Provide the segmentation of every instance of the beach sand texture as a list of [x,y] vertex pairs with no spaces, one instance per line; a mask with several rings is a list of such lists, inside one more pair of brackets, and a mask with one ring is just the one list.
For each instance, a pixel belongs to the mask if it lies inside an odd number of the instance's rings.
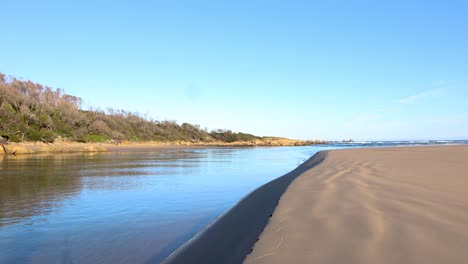
[[251,253],[245,258],[244,263],[440,263],[468,263],[468,146],[439,146],[435,147],[412,147],[338,150],[327,152],[326,159],[316,166],[300,174],[289,186],[281,197],[279,203]]

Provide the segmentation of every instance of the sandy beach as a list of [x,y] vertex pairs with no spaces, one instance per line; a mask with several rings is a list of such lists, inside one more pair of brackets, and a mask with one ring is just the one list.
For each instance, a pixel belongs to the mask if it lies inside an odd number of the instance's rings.
[[436,147],[417,147],[339,150],[327,152],[327,156],[323,162],[299,175],[289,186],[281,197],[278,205],[256,244],[243,263],[468,263],[468,146],[438,146]]
[[455,146],[373,148],[326,151],[320,152],[290,173],[262,186],[248,195],[211,225],[167,258],[164,263],[403,263],[465,263],[468,258],[468,170],[468,146]]

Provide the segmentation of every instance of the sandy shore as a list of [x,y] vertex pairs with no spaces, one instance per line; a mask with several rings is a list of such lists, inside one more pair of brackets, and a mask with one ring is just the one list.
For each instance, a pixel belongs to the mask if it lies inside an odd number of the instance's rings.
[[468,146],[411,147],[336,150],[320,152],[293,171],[259,188],[248,195],[211,225],[168,257],[163,263],[329,263],[467,263],[468,251]]
[[237,204],[204,230],[168,257],[163,263],[168,264],[173,264],[177,263],[184,264],[189,263],[220,264],[218,263],[228,264],[241,263],[250,252],[252,247],[263,230],[278,203],[281,196],[285,191],[288,185],[299,175],[307,171],[322,161],[325,157],[325,152],[317,154],[313,157],[291,172],[260,187],[245,197]]
[[436,147],[417,147],[337,150],[327,152],[327,157],[320,164],[300,174],[288,187],[256,244],[243,263],[468,263],[468,146],[440,146]]

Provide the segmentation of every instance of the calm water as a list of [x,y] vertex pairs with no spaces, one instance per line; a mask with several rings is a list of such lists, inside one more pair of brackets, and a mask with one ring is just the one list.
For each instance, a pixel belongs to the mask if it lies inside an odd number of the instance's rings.
[[[253,148],[226,148],[159,150],[155,151],[41,156],[8,156],[0,160],[0,263],[158,263],[245,195],[259,186],[290,171],[319,150],[334,148],[367,146],[367,142],[360,143],[302,147]],[[375,143],[371,145],[401,145],[401,143]]]
[[0,263],[157,263],[253,189],[291,170],[317,151],[315,147],[286,147],[282,148],[226,148],[163,150],[148,152],[135,152],[86,155],[82,154],[68,155],[7,157],[0,161]]

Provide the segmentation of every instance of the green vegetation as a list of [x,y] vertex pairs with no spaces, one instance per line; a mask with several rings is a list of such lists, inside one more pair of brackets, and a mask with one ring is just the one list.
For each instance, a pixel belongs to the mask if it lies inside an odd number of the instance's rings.
[[260,138],[250,134],[240,133],[235,133],[229,130],[217,130],[209,132],[199,126],[186,123],[180,125],[173,121],[163,121],[149,120],[136,113],[119,110],[109,109],[105,112],[101,110],[82,110],[82,98],[66,94],[62,89],[55,89],[28,81],[19,80],[13,77],[0,73],[0,135],[8,135],[13,142],[32,141],[52,142],[59,137],[72,141],[87,142],[116,142],[124,140],[137,141],[176,141],[209,142],[220,141],[224,142],[245,141],[252,141]]
[[245,141],[252,141],[260,138],[253,135],[239,132],[240,133],[235,133],[229,130],[219,130],[221,129],[211,132],[211,136],[215,138],[217,140],[226,142]]

